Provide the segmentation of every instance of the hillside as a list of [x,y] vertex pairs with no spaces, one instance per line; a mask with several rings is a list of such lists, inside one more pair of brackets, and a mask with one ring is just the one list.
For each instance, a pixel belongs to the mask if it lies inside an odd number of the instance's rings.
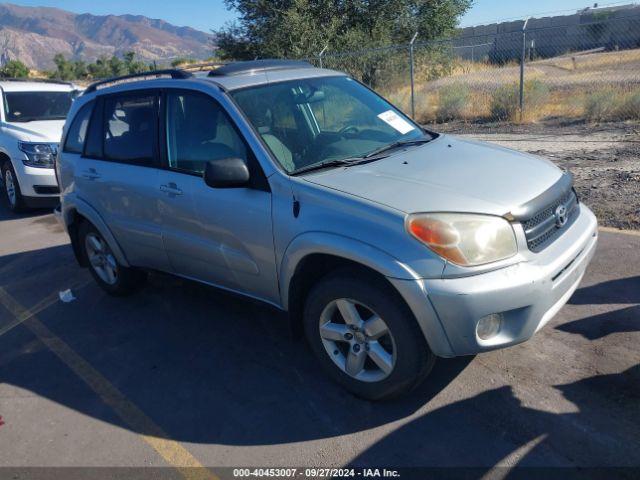
[[114,15],[100,16],[88,14],[77,14],[55,8],[35,7],[25,7],[8,4],[0,4],[0,53],[4,58],[19,59],[32,68],[43,69],[53,68],[52,58],[57,53],[61,53],[69,58],[93,61],[101,55],[117,55],[133,50],[145,61],[161,61],[179,57],[190,57],[198,59],[209,57],[212,51],[212,35],[187,27],[177,27],[162,20],[132,15]]

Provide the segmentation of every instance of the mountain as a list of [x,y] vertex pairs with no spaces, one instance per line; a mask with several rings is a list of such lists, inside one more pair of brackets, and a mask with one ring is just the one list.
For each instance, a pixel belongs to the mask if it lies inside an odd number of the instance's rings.
[[50,69],[54,67],[52,60],[55,54],[62,53],[68,58],[92,61],[102,55],[120,55],[128,51],[135,51],[140,58],[146,61],[165,61],[181,57],[203,59],[212,55],[213,47],[212,35],[187,27],[178,27],[162,20],[133,15],[112,15],[100,16],[89,14],[77,14],[56,8],[40,7],[26,7],[9,4],[0,4],[0,53],[4,59],[19,59],[30,67],[38,69]]

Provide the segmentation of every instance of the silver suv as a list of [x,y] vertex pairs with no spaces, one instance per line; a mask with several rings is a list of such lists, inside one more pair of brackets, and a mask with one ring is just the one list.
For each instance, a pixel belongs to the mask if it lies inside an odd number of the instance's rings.
[[259,61],[230,64],[199,77],[180,71],[165,71],[94,84],[73,104],[56,167],[61,186],[61,207],[57,213],[69,232],[76,258],[109,294],[125,295],[140,287],[148,270],[164,271],[258,299],[287,312],[329,375],[351,392],[368,399],[390,398],[410,391],[429,373],[436,357],[470,355],[527,341],[554,316],[576,289],[595,250],[598,225],[592,212],[577,200],[570,175],[544,159],[425,130],[370,89],[344,74],[299,62]]

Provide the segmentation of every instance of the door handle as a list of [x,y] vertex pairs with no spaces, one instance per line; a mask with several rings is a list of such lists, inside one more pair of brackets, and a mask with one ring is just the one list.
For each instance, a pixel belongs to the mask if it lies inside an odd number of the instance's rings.
[[162,185],[161,184],[160,189],[163,193],[167,193],[170,196],[176,196],[183,195],[183,191],[182,190],[178,188],[176,184],[172,182],[167,185]]
[[99,179],[101,176],[94,168],[90,168],[90,169],[83,171],[81,175],[82,175],[83,178],[91,180]]

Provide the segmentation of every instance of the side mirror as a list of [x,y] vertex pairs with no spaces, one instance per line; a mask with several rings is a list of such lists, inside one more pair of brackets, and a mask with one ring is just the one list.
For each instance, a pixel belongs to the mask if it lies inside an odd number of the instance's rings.
[[234,188],[243,187],[247,185],[250,179],[249,169],[245,160],[235,157],[228,158],[209,161],[206,165],[204,175],[204,180],[207,185],[213,188]]

